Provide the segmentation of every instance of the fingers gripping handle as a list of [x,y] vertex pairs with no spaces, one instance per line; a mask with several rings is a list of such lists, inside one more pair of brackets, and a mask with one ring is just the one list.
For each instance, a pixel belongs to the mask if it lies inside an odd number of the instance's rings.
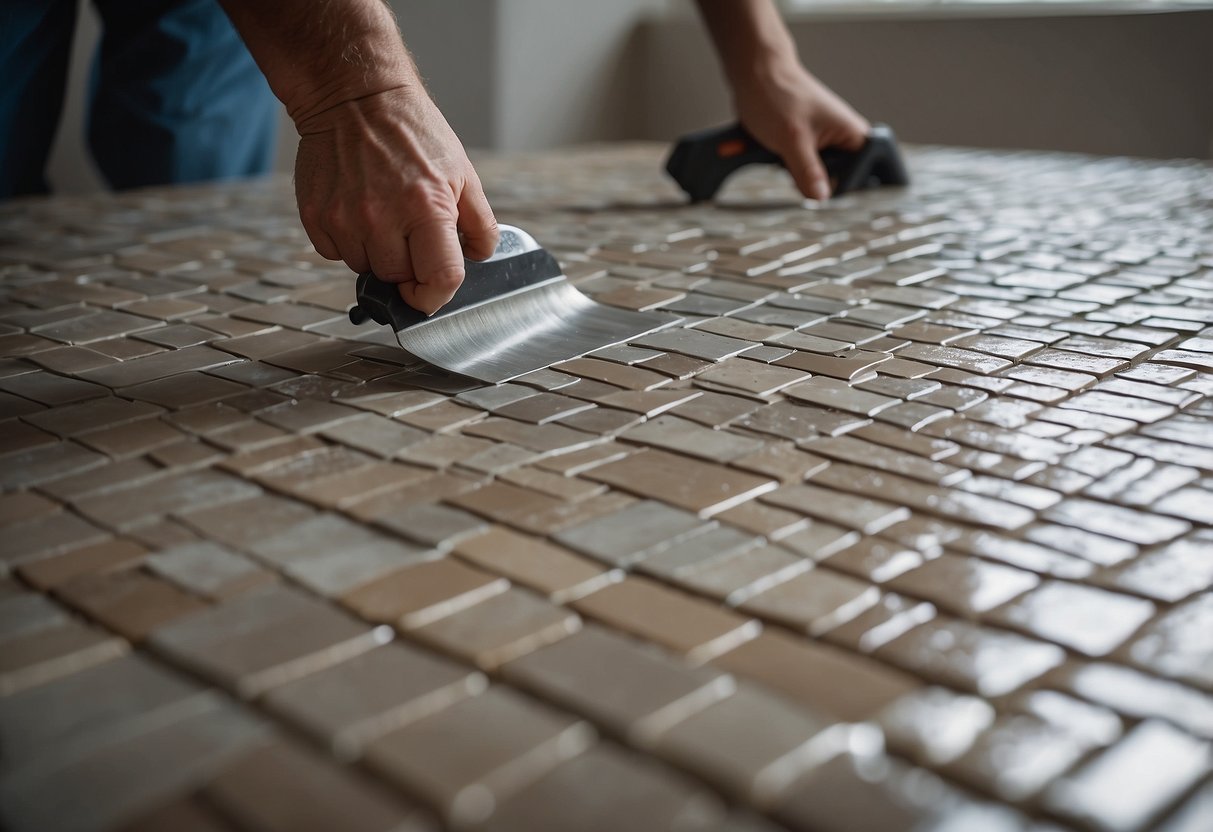
[[[740,168],[750,164],[783,164],[781,158],[760,144],[738,123],[726,127],[710,129],[687,135],[677,142],[667,162],[666,170],[694,202],[712,199],[728,177]],[[822,161],[834,185],[833,195],[877,185],[908,185],[909,178],[891,129],[883,125],[875,125],[862,149],[853,152],[831,147],[820,151]]]

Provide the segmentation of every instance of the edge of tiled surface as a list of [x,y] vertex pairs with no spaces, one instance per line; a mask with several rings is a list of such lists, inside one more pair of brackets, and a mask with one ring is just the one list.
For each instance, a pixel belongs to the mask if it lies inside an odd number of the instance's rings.
[[579,828],[726,829],[1198,829],[1211,812],[1213,479],[1209,394],[1213,387],[1213,176],[1208,165],[933,149],[914,152],[916,186],[803,207],[774,172],[747,173],[717,206],[682,207],[649,145],[484,160],[480,166],[501,220],[523,226],[556,254],[580,289],[611,305],[677,314],[681,326],[492,388],[411,366],[382,329],[350,327],[351,280],[308,248],[283,181],[0,205],[3,596],[0,600],[0,812],[13,829]]

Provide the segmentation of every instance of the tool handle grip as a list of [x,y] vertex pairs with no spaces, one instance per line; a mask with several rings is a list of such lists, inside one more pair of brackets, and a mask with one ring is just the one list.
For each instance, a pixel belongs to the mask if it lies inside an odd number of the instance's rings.
[[752,164],[782,164],[780,157],[762,145],[738,123],[726,127],[709,129],[686,135],[677,142],[667,163],[666,170],[694,202],[711,199],[731,174],[742,167]]
[[[667,163],[667,171],[694,202],[711,199],[730,175],[740,168],[750,164],[785,164],[779,156],[762,145],[739,124],[735,123],[726,127],[709,129],[684,136],[676,144]],[[867,187],[874,179],[880,184],[908,184],[908,175],[902,162],[892,132],[887,126],[878,125],[873,128],[865,145],[857,151],[849,151],[838,148],[825,148],[818,152],[833,184],[833,195]]]

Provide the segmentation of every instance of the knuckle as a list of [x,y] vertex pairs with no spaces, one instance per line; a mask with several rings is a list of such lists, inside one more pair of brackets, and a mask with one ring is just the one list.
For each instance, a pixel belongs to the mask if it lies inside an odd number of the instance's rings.
[[464,278],[464,271],[461,266],[447,265],[435,269],[430,275],[431,281],[435,286],[456,287],[461,284]]
[[453,201],[448,188],[443,188],[424,180],[415,180],[405,186],[402,192],[404,204],[412,215],[420,222],[430,218],[436,214],[451,215],[453,211]]

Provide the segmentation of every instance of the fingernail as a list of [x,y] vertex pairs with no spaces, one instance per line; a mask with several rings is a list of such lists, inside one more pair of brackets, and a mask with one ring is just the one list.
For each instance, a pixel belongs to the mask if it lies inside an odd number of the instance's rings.
[[812,185],[813,198],[819,201],[827,201],[830,197],[830,189],[828,184],[825,181],[819,180]]

